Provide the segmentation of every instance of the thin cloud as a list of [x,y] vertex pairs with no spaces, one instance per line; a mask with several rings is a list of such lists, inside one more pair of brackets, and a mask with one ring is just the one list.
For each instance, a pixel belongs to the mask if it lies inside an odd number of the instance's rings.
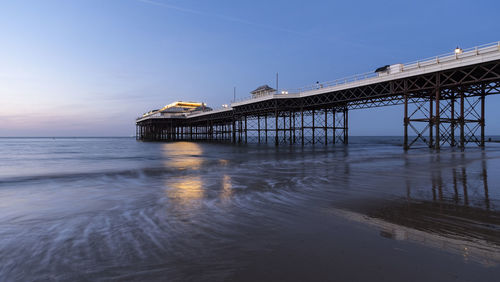
[[196,10],[181,7],[169,4],[154,1],[150,0],[137,0],[140,2],[148,4],[162,7],[182,12],[187,13],[212,17],[222,20],[233,22],[265,29],[284,32],[298,35],[308,37],[312,37],[308,34],[289,29],[285,28],[268,25],[253,22],[238,18],[221,15],[212,13],[208,13]]
[[216,18],[222,20],[246,25],[269,30],[283,32],[300,36],[308,39],[333,41],[336,43],[342,42],[346,44],[350,45],[354,47],[366,49],[366,45],[358,42],[353,42],[348,40],[337,38],[331,35],[327,36],[318,36],[307,33],[281,27],[263,24],[254,22],[239,18],[221,15],[219,14],[209,13],[197,10],[182,7],[161,2],[157,2],[152,0],[136,0],[146,4],[153,5],[189,14],[206,16]]
[[207,15],[207,14],[202,12],[190,9],[180,7],[173,5],[147,0],[137,0],[140,2],[157,6],[160,6],[166,8],[183,12],[188,13],[202,15]]

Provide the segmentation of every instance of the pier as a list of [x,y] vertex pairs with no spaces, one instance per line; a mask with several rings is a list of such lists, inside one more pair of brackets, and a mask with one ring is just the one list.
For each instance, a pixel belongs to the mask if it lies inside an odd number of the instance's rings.
[[259,88],[252,92],[252,97],[236,101],[220,109],[211,110],[202,105],[203,110],[180,114],[165,114],[157,109],[136,119],[136,139],[146,141],[220,141],[236,143],[273,143],[277,145],[286,144],[349,144],[349,134],[348,117],[351,110],[398,105],[404,105],[402,119],[404,142],[403,146],[405,150],[424,146],[438,150],[443,146],[464,148],[468,145],[485,146],[485,105],[487,96],[500,93],[500,41],[464,50],[458,47],[451,53],[409,63],[383,66],[372,72],[323,83],[318,82],[313,85],[299,89],[289,90],[281,90],[268,87]]

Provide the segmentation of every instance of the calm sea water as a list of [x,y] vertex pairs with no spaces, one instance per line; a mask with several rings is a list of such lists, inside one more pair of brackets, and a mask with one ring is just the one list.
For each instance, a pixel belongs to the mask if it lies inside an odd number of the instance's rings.
[[500,145],[492,143],[484,150],[471,148],[464,153],[447,149],[437,153],[425,149],[403,152],[400,138],[385,137],[373,138],[351,137],[351,146],[305,147],[213,144],[180,142],[176,143],[154,143],[138,142],[131,138],[0,138],[0,281],[91,280],[170,281],[497,281],[500,270]]

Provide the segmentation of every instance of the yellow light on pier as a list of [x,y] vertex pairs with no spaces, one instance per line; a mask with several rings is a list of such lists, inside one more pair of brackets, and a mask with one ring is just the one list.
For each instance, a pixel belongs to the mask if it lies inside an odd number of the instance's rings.
[[463,53],[463,49],[462,49],[457,46],[454,51],[456,55],[462,54]]
[[163,108],[161,109],[163,110],[174,107],[195,108],[205,105],[203,103],[195,102],[188,102],[178,101],[167,105]]

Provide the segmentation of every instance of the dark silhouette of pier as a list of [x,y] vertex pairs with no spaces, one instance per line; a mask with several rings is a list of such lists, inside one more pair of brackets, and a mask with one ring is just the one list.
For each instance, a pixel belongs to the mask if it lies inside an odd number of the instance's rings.
[[303,89],[281,91],[272,89],[272,92],[263,93],[242,101],[235,101],[225,108],[182,115],[149,115],[138,118],[136,122],[136,136],[138,140],[153,141],[222,141],[236,143],[273,143],[277,145],[284,144],[333,144],[338,143],[349,144],[348,113],[352,110],[395,105],[404,105],[402,120],[405,149],[421,146],[437,149],[445,146],[465,148],[468,144],[485,145],[485,105],[487,96],[500,93],[500,41],[466,50],[458,48],[453,53],[407,64],[397,64],[381,67],[374,72],[325,83],[318,83]]

